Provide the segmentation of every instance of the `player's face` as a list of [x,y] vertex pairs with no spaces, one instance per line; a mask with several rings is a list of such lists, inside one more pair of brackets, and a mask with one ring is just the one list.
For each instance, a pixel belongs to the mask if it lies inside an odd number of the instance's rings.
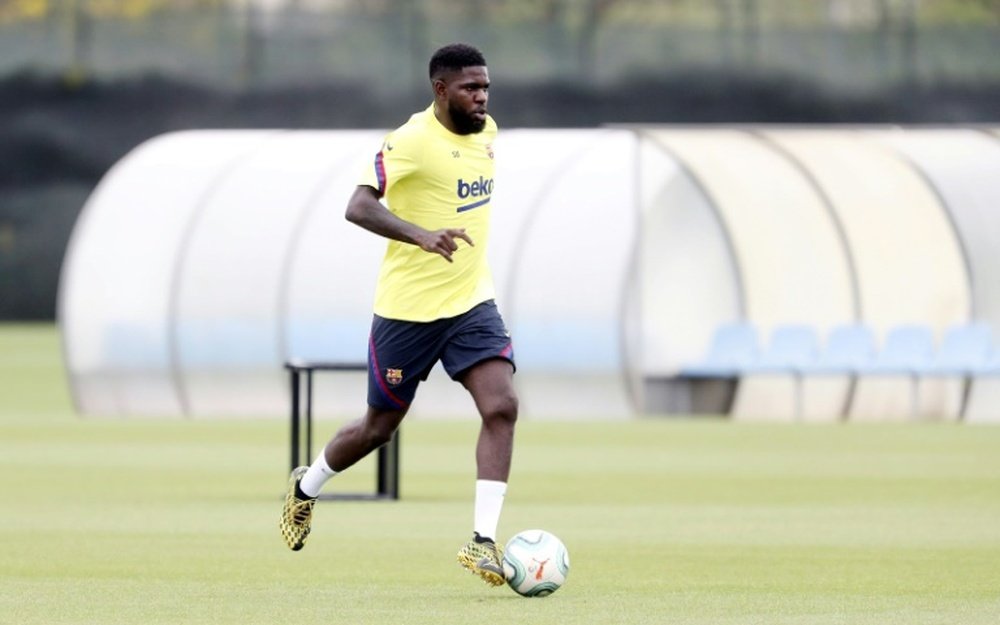
[[458,134],[466,135],[481,132],[485,127],[487,115],[488,90],[490,85],[487,68],[483,66],[465,67],[460,71],[453,72],[446,81],[446,92],[449,114]]

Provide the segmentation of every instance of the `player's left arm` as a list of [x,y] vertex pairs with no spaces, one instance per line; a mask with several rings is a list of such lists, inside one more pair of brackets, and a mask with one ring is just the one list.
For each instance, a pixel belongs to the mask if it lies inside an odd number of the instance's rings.
[[378,190],[368,185],[360,185],[355,190],[348,203],[345,215],[347,220],[380,236],[416,245],[427,252],[439,254],[449,262],[453,262],[452,255],[458,248],[457,239],[461,239],[470,245],[475,244],[464,228],[448,228],[430,231],[405,220],[388,210],[379,200]]

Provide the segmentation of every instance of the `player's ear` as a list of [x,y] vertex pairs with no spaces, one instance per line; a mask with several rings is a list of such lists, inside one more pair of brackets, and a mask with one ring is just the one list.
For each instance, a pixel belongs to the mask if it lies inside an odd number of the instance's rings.
[[444,97],[447,91],[447,83],[441,76],[432,80],[432,88],[434,93],[436,97]]

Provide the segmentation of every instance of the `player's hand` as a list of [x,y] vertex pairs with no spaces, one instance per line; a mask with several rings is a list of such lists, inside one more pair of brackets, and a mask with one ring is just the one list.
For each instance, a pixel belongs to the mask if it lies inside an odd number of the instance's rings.
[[429,232],[419,242],[419,246],[426,252],[439,254],[449,262],[453,262],[452,255],[458,248],[457,239],[462,239],[471,246],[474,246],[474,242],[466,233],[464,228],[449,228],[435,231]]

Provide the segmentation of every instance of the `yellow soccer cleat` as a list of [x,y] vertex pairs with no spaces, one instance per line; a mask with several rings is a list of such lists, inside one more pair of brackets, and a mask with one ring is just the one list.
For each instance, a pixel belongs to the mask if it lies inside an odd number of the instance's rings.
[[279,524],[282,535],[289,548],[294,551],[302,549],[311,529],[311,520],[313,508],[316,501],[315,497],[302,499],[297,496],[297,487],[300,480],[309,468],[305,466],[299,466],[291,472],[288,488]]
[[501,586],[506,582],[502,562],[502,546],[489,539],[482,539],[477,535],[459,550],[457,558],[460,565],[481,578],[488,584],[492,586]]

